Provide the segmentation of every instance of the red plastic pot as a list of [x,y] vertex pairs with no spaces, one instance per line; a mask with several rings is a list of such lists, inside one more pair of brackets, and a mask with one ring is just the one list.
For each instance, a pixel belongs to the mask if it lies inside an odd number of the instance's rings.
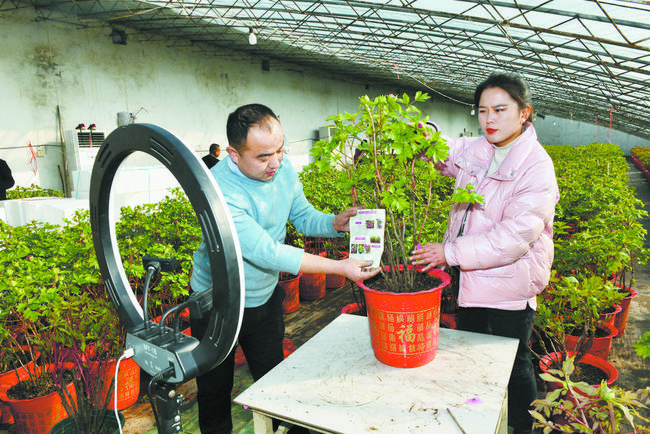
[[622,309],[620,305],[616,305],[615,307],[614,305],[611,312],[603,313],[599,314],[599,319],[601,322],[601,324],[606,324],[610,326],[615,328],[615,318]]
[[284,300],[282,304],[282,312],[285,314],[291,313],[299,309],[300,304],[299,301],[299,285],[300,279],[303,273],[299,273],[298,275],[291,279],[286,280],[282,280],[277,283],[284,288],[286,294]]
[[[607,332],[607,335],[603,337],[597,337],[593,339],[591,346],[587,351],[587,353],[607,361],[611,347],[613,337],[617,334],[616,328],[607,324],[601,324],[598,328]],[[579,337],[573,336],[569,334],[565,334],[565,346],[568,351],[575,350],[575,348],[578,343]]]
[[[618,379],[618,372],[615,366],[603,359],[593,356],[589,354],[585,354],[579,361],[581,363],[585,363],[598,368],[605,373],[607,378],[606,382],[609,387]],[[559,362],[563,360],[563,353],[549,353],[540,359],[539,366],[543,373],[548,373],[548,370],[554,362]],[[555,382],[547,382],[549,390],[554,390],[559,388],[562,384]],[[593,387],[597,387],[601,384],[594,384]],[[573,353],[569,353],[571,356]],[[573,381],[577,381],[574,378]]]
[[441,314],[440,325],[442,327],[450,329],[455,329],[457,328],[458,318],[458,314]]
[[[58,422],[67,417],[67,413],[62,403],[58,393],[54,392],[44,396],[31,399],[21,400],[17,400],[7,397],[7,391],[19,382],[15,376],[13,384],[4,384],[0,385],[0,400],[4,401],[10,408],[14,418],[14,426],[16,434],[46,434]],[[67,387],[68,392],[74,401],[76,401],[76,391],[72,381]],[[70,363],[66,363],[63,368],[73,370],[75,366]],[[51,372],[53,367],[49,366],[47,371]]]
[[624,288],[630,293],[621,302],[620,306],[622,310],[616,314],[614,322],[614,326],[617,328],[618,332],[615,338],[623,336],[625,332],[627,320],[630,304],[632,299],[638,295],[638,292],[633,289],[629,288]]
[[364,291],[370,329],[371,344],[376,358],[381,362],[390,366],[406,368],[422,366],[433,360],[437,352],[440,321],[440,302],[442,290],[450,281],[449,275],[441,270],[435,269],[427,273],[442,280],[441,284],[435,288],[415,293],[399,293],[381,292],[367,287],[361,282],[356,282]]
[[[14,370],[5,372],[0,375],[0,388],[2,384],[11,384],[11,386],[17,383],[17,379],[21,380],[27,378],[29,374],[27,370],[32,368],[35,362],[31,361],[25,365],[27,366],[22,366]],[[15,422],[9,406],[4,401],[0,401],[0,424],[10,424]]]
[[[323,298],[326,293],[326,273],[303,273],[299,281],[299,295],[300,299],[309,300],[315,300]],[[315,253],[323,257],[326,257],[326,251]]]
[[[337,274],[326,274],[326,289],[334,289],[339,288],[345,285],[345,277]],[[349,257],[349,252],[341,251],[338,255],[337,260],[341,260],[345,259]]]
[[[140,391],[140,368],[131,357],[120,362],[120,367],[118,375],[117,406],[117,410],[122,410],[132,405],[137,401]],[[109,389],[114,382],[115,372],[117,361],[109,361],[103,364],[102,373],[104,377],[104,381],[102,393],[102,404],[108,393]],[[114,411],[115,407],[115,392],[111,396],[108,408]],[[92,372],[97,372],[99,369],[99,362],[90,362],[93,366]]]
[[341,309],[341,313],[344,314],[353,314],[358,312],[362,309],[360,304],[355,302],[356,303],[351,303],[345,306]]

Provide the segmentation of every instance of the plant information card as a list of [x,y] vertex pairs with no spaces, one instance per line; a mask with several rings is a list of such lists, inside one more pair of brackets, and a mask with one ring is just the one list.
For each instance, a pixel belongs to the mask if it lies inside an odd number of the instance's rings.
[[350,218],[350,257],[361,260],[372,260],[373,262],[369,268],[375,268],[379,267],[384,247],[384,232],[386,216],[385,215],[385,209],[363,209],[358,211],[356,215]]

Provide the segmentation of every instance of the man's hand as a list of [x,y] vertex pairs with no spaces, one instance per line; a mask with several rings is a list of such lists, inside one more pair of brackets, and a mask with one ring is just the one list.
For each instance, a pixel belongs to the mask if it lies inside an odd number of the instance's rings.
[[349,221],[350,217],[355,216],[358,210],[364,208],[360,207],[355,207],[347,209],[336,216],[333,221],[333,225],[334,229],[338,232],[349,232],[350,228],[349,227]]
[[381,269],[379,268],[370,269],[366,268],[372,265],[372,261],[366,260],[361,260],[350,258],[336,262],[340,265],[340,270],[337,270],[337,274],[343,275],[354,282],[366,280],[378,274]]
[[446,260],[443,245],[438,243],[429,243],[421,248],[413,251],[410,259],[413,265],[424,265],[423,271],[427,271],[434,267],[441,265],[446,265]]

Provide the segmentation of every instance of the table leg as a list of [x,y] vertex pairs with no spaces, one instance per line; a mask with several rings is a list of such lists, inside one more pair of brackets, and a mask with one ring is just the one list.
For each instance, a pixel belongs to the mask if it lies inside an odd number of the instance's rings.
[[253,411],[254,433],[257,434],[274,434],[272,419],[265,415],[256,411]]
[[499,420],[496,431],[496,434],[508,434],[508,414],[507,416],[508,401],[507,390],[502,403]]

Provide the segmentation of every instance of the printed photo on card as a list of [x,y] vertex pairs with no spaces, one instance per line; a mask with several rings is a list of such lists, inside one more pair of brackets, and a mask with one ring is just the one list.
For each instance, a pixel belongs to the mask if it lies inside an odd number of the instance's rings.
[[363,260],[372,260],[373,262],[369,268],[374,268],[379,267],[384,247],[385,209],[364,209],[358,211],[356,216],[350,217],[350,246],[349,250],[351,258]]

